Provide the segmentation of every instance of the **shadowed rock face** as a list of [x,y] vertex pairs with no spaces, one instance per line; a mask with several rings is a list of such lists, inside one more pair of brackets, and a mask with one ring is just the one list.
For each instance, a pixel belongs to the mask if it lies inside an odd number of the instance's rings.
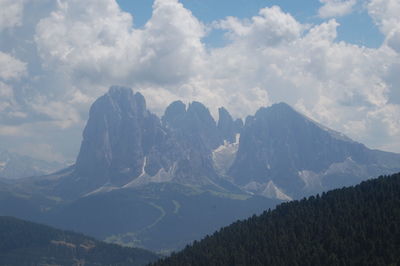
[[146,104],[143,96],[139,93],[133,94],[131,89],[120,87],[111,87],[108,93],[98,99],[92,106],[90,110],[89,119],[83,134],[83,139],[78,157],[76,163],[75,175],[85,179],[90,179],[91,186],[95,187],[106,183],[110,183],[116,185],[123,185],[133,178],[137,177],[141,174],[144,161],[144,157],[150,155],[151,159],[147,160],[146,171],[154,173],[165,164],[169,164],[160,159],[159,152],[167,143],[166,134],[162,128],[158,117],[150,113],[146,108]]
[[[110,88],[109,92],[97,99],[90,109],[89,118],[83,134],[83,139],[73,175],[84,193],[90,192],[102,186],[119,187],[126,185],[136,179],[141,178],[141,183],[146,182],[146,177],[152,177],[158,175],[158,179],[173,180],[180,183],[195,185],[209,185],[217,181],[218,176],[213,166],[211,152],[224,142],[214,120],[209,111],[204,105],[198,102],[191,103],[187,109],[184,103],[177,101],[168,106],[161,121],[158,117],[147,110],[144,97],[139,93],[134,94],[131,89],[115,86]],[[71,182],[71,178],[66,178],[63,186]]]
[[215,149],[223,142],[218,130],[215,122],[208,109],[202,104],[198,102],[192,102],[186,109],[186,105],[180,101],[177,101],[168,106],[162,119],[164,125],[175,133],[179,137],[205,152]]
[[186,106],[182,101],[175,101],[168,106],[161,120],[146,109],[145,98],[139,93],[134,93],[128,88],[114,86],[104,95],[94,102],[90,110],[89,119],[83,134],[81,149],[72,176],[64,177],[58,187],[61,191],[69,187],[71,191],[79,190],[81,195],[95,191],[102,187],[114,188],[133,187],[144,184],[170,182],[201,187],[216,187],[225,191],[239,190],[269,197],[282,199],[297,198],[308,194],[346,185],[352,185],[371,176],[394,172],[400,165],[399,155],[371,150],[339,133],[326,128],[302,115],[286,104],[282,103],[259,109],[255,115],[247,117],[245,125],[240,120],[234,121],[226,108],[219,108],[219,120],[217,125],[206,106],[198,102],[193,102]]
[[168,106],[162,119],[163,125],[168,131],[170,135],[174,138],[181,148],[182,155],[177,162],[178,167],[175,174],[176,178],[180,183],[184,183],[205,185],[209,184],[217,179],[217,174],[213,166],[211,155],[212,150],[216,148],[223,142],[218,131],[216,124],[208,109],[202,104],[198,102],[192,102],[186,109],[186,105],[180,101],[176,101]]
[[234,143],[236,140],[236,134],[240,134],[241,131],[243,126],[243,123],[241,119],[238,119],[234,121],[228,111],[223,107],[222,107],[218,109],[219,113],[219,118],[217,127],[223,139],[229,141],[227,142]]
[[[297,112],[288,105],[280,102],[268,108],[260,108],[255,115],[247,118],[240,140],[240,144],[236,159],[229,173],[238,184],[245,185],[253,181],[263,183],[271,180],[290,195],[297,197],[304,194],[305,185],[313,185],[316,191],[327,189],[334,185],[331,181],[335,174],[348,174],[351,181],[346,182],[342,180],[342,186],[359,182],[359,176],[342,166],[342,172],[333,173],[333,167],[338,167],[347,161],[353,162],[353,167],[371,165],[376,165],[376,170],[370,172],[372,177],[379,168],[383,171],[383,167],[378,166],[382,156],[375,151],[370,150],[363,145],[352,140],[337,132],[327,129]],[[306,176],[301,174],[306,173],[314,173],[317,180],[305,180]],[[400,156],[391,153],[391,158],[397,158],[397,167],[400,167]],[[319,184],[306,184],[312,181],[316,181]],[[369,173],[359,173],[366,178]],[[333,175],[328,174],[330,168]]]

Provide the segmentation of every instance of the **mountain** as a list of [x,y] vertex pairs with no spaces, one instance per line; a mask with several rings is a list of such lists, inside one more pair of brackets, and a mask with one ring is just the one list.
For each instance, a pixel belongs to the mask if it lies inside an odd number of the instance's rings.
[[[0,214],[14,216],[88,234],[111,242],[141,247],[156,251],[168,252],[182,248],[188,243],[234,220],[241,219],[275,205],[282,201],[253,195],[247,193],[220,176],[214,166],[213,151],[228,142],[224,138],[209,111],[202,103],[194,102],[187,106],[181,102],[175,102],[170,105],[161,119],[147,110],[145,101],[141,93],[133,93],[131,89],[114,86],[104,95],[97,99],[90,109],[88,121],[84,131],[80,152],[75,165],[50,175],[25,180],[15,184],[9,184],[7,188],[0,192],[0,201],[9,203],[0,206]],[[231,136],[237,134],[236,129],[232,128]]]
[[164,115],[162,118],[163,123],[167,128],[171,128],[179,137],[183,137],[186,141],[190,142],[197,147],[202,149],[211,150],[216,148],[222,143],[222,139],[219,135],[216,123],[207,108],[201,103],[192,101],[186,109],[186,105],[180,101],[176,101],[167,107]]
[[236,135],[240,133],[243,127],[243,121],[240,119],[233,120],[233,119],[228,111],[224,107],[220,107],[218,110],[219,114],[219,118],[217,126],[219,132],[222,137],[222,139],[227,141],[230,143],[234,143],[236,140]]
[[84,130],[80,151],[75,164],[55,173],[14,182],[0,182],[0,214],[22,218],[88,234],[107,241],[166,253],[182,248],[188,243],[214,231],[222,226],[274,207],[279,203],[334,188],[355,184],[372,176],[400,171],[400,155],[370,149],[309,119],[284,103],[262,108],[253,116],[247,117],[244,124],[240,120],[234,120],[225,108],[220,108],[218,121],[214,120],[207,107],[197,101],[187,104],[180,101],[171,102],[161,119],[147,109],[144,97],[128,88],[113,86],[108,92],[96,100],[90,109],[88,121]]
[[65,164],[60,163],[56,162],[49,162],[32,158],[27,156],[23,156],[4,150],[0,150],[0,178],[13,179],[17,179],[25,177],[38,176],[45,175],[65,167]]
[[[175,148],[169,141],[168,137],[161,125],[159,118],[147,110],[144,98],[140,93],[133,94],[131,89],[120,87],[112,87],[109,92],[95,101],[90,110],[89,119],[85,128],[80,151],[72,174],[62,179],[55,189],[61,193],[73,195],[81,195],[92,192],[101,187],[121,187],[133,180],[148,173],[153,176],[162,168],[169,169],[173,165],[168,154],[174,152]],[[78,185],[79,190],[75,189]]]
[[279,103],[267,108],[260,108],[254,116],[248,116],[240,138],[240,143],[235,160],[228,172],[234,182],[244,189],[258,194],[275,195],[282,198],[288,197],[293,198],[299,198],[303,196],[339,187],[353,185],[373,176],[393,173],[400,170],[400,155],[396,154],[369,149],[362,144],[353,141],[342,134],[329,129],[315,122],[301,114],[285,103]]
[[[128,88],[113,86],[108,93],[97,99],[90,109],[88,121],[83,133],[83,139],[78,157],[72,173],[61,178],[53,189],[62,196],[80,196],[103,191],[140,186],[150,183],[174,182],[188,185],[216,187],[223,190],[220,186],[218,176],[214,168],[211,152],[224,142],[223,137],[218,130],[216,123],[207,108],[199,102],[192,102],[188,107],[180,101],[175,102],[168,106],[161,120],[147,109],[144,97],[139,93],[134,93]],[[237,129],[231,127],[233,133]]]
[[399,243],[400,235],[400,173],[364,182],[354,187],[339,189],[298,201],[281,204],[274,210],[265,211],[262,215],[252,217],[246,220],[237,222],[187,247],[182,251],[152,265],[327,265],[398,265],[400,261]]
[[301,114],[285,103],[275,104],[269,107],[259,109],[254,116],[247,116],[244,126],[240,119],[235,121],[224,107],[219,108],[219,119],[217,123],[206,107],[197,101],[187,105],[180,101],[173,102],[166,109],[161,119],[147,109],[144,97],[128,88],[113,86],[109,91],[94,102],[89,113],[89,119],[83,133],[81,148],[75,165],[65,174],[48,176],[47,193],[51,193],[55,196],[72,200],[84,196],[121,189],[142,187],[156,184],[171,183],[184,185],[221,192],[229,192],[261,196],[285,201],[343,186],[354,185],[373,176],[400,171],[400,155],[392,153],[369,149],[364,145],[323,126]]
[[144,265],[159,258],[156,254],[143,250],[123,247],[98,241],[90,237],[75,233],[52,228],[44,225],[29,222],[11,217],[4,217],[0,216],[0,264],[3,265],[100,265]]

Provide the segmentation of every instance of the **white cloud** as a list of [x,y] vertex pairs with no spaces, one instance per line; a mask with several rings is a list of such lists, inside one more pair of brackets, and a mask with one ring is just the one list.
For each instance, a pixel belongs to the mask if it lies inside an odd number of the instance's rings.
[[396,0],[372,0],[367,4],[369,14],[373,18],[375,22],[379,27],[381,31],[386,37],[385,43],[394,50],[398,53],[400,53],[400,1]]
[[19,60],[8,54],[4,53],[0,51],[0,79],[7,80],[13,79],[17,79],[21,77],[26,74],[26,63],[23,62]]
[[132,17],[127,13],[122,12],[115,1],[101,0],[94,0],[86,1],[72,0],[70,1],[59,1],[56,10],[52,12],[50,16],[42,19],[37,25],[35,40],[44,65],[49,69],[56,68],[68,75],[73,79],[88,79],[92,81],[116,78],[117,79],[123,77],[131,69],[123,67],[132,57],[137,49],[137,44],[132,33]]
[[269,46],[277,45],[283,42],[289,42],[298,38],[300,35],[303,29],[302,25],[295,20],[290,14],[284,13],[282,11],[279,7],[275,6],[269,8],[264,8],[259,11],[259,15],[252,17],[251,21],[241,20],[234,17],[230,17],[218,23],[218,27],[229,31],[229,37],[233,40],[244,40],[258,46],[260,45]]
[[0,32],[5,29],[14,27],[19,26],[22,24],[23,13],[24,9],[24,2],[26,2],[26,0],[0,0]]
[[12,118],[17,115],[21,115],[21,112],[19,112],[19,108],[15,100],[14,93],[13,82],[17,81],[27,74],[26,67],[26,63],[23,62],[6,53],[0,52],[0,121],[2,121],[4,117]]
[[135,78],[146,82],[162,84],[176,84],[187,80],[196,74],[198,66],[202,64],[204,59],[204,48],[201,40],[205,34],[204,26],[193,16],[191,12],[183,7],[183,5],[176,0],[156,0],[153,5],[153,13],[151,18],[146,24],[140,36],[141,47],[135,67]]
[[383,33],[388,34],[394,29],[397,28],[400,20],[399,14],[400,10],[400,2],[397,0],[370,0],[367,6],[368,7],[368,11],[371,16],[375,21],[380,28]]
[[66,158],[60,153],[54,150],[52,146],[47,143],[27,143],[22,146],[15,147],[10,149],[11,152],[14,152],[23,155],[32,157],[32,154],[35,154],[35,158],[51,162],[65,162]]
[[[205,49],[201,40],[205,34],[205,27],[180,3],[176,0],[156,0],[153,5],[153,13],[151,18],[141,30],[133,28],[132,16],[121,10],[116,2],[112,0],[88,1],[71,0],[67,1],[59,1],[54,11],[47,17],[41,19],[36,28],[35,39],[43,66],[46,71],[46,76],[56,77],[55,86],[60,86],[66,88],[58,92],[50,89],[47,95],[38,95],[31,100],[32,110],[57,120],[63,127],[72,125],[78,121],[76,112],[71,112],[75,108],[79,108],[81,113],[87,113],[89,103],[101,94],[112,84],[128,85],[140,89],[145,89],[150,93],[151,88],[169,88],[176,91],[169,94],[170,98],[163,98],[163,102],[175,100],[180,87],[199,73],[199,69],[205,58]],[[45,101],[50,102],[44,108]]]
[[9,108],[12,106],[13,102],[13,88],[4,83],[0,81],[0,112],[3,113]]
[[[276,38],[281,41],[275,43],[270,41],[274,33],[268,34],[270,23],[261,24],[254,18],[250,21],[229,18],[218,24],[227,30],[232,43],[224,47],[213,50],[209,56],[207,67],[200,79],[198,87],[203,88],[200,98],[207,99],[207,94],[212,107],[222,103],[239,116],[254,112],[258,108],[271,102],[285,101],[297,107],[318,121],[347,134],[359,141],[378,147],[384,143],[393,142],[400,137],[399,133],[386,134],[385,139],[379,139],[382,133],[375,130],[373,125],[379,123],[386,132],[396,127],[393,118],[400,116],[398,107],[388,108],[391,83],[385,78],[389,69],[398,58],[394,53],[386,49],[370,49],[336,41],[338,24],[334,19],[315,26],[302,33],[303,25],[292,27],[298,33],[289,38]],[[286,21],[281,18],[289,16],[278,9],[272,9],[267,12],[274,12],[275,17],[274,21]],[[251,38],[251,33],[255,27],[260,33],[264,30],[267,34],[256,34],[257,38]],[[276,24],[275,28],[283,27],[289,23]],[[263,97],[259,92],[266,92]]]
[[324,18],[338,17],[346,15],[352,12],[354,7],[357,2],[357,0],[321,0],[319,1],[323,4],[318,11],[318,13],[319,17]]
[[25,137],[30,134],[29,133],[21,129],[20,127],[16,126],[1,125],[0,128],[0,136],[6,136],[21,137]]
[[75,108],[71,105],[65,102],[57,101],[46,102],[46,98],[41,99],[35,99],[35,101],[32,105],[33,110],[41,114],[47,115],[52,120],[54,124],[61,128],[66,128],[78,123],[81,121],[81,117]]
[[71,0],[69,1],[60,1],[57,9],[48,17],[41,20],[38,25],[35,38],[41,57],[48,68],[60,68],[72,77],[74,81],[89,80],[93,83],[102,84],[135,82],[154,83],[176,83],[186,79],[194,73],[194,65],[199,63],[203,57],[197,56],[203,52],[203,45],[200,39],[205,35],[203,25],[186,9],[177,0],[158,0],[154,2],[152,18],[148,22],[143,29],[134,29],[131,15],[120,10],[118,5],[115,1],[105,0],[87,1]]

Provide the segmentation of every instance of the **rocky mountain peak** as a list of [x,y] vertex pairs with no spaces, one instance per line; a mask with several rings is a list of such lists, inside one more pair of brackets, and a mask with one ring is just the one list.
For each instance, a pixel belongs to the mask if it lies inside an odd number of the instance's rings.
[[[264,193],[266,188],[272,188],[280,194],[293,198],[303,195],[306,188],[314,192],[343,183],[330,180],[323,180],[320,176],[337,176],[337,172],[356,171],[363,179],[369,171],[363,170],[366,165],[378,173],[383,162],[397,167],[398,157],[369,150],[364,145],[342,138],[340,134],[318,124],[284,103],[275,104],[266,108],[260,108],[254,116],[247,117],[245,126],[240,119],[235,121],[225,108],[219,108],[219,119],[217,124],[206,107],[198,102],[192,102],[187,106],[181,101],[175,101],[167,107],[161,121],[158,117],[147,110],[144,97],[128,88],[113,86],[107,93],[96,100],[90,110],[89,119],[85,128],[81,148],[72,177],[64,178],[73,191],[79,181],[80,193],[90,193],[99,189],[132,187],[153,182],[173,182],[198,186],[229,186],[242,189],[251,193]],[[68,186],[61,183],[61,190]],[[240,141],[237,137],[240,132]]]
[[256,119],[290,119],[294,118],[299,119],[302,115],[299,113],[289,105],[285,103],[281,102],[282,103],[277,103],[272,105],[268,107],[262,107],[258,109],[254,116],[249,116],[250,120],[250,121]]
[[146,115],[146,105],[145,98],[139,92],[135,93],[129,88],[118,86],[112,86],[106,94],[102,97],[101,97],[92,105],[91,110],[94,109],[94,111],[104,112],[107,110],[99,111],[100,108],[107,107],[119,113],[125,113],[129,115],[137,114],[140,115]]
[[113,97],[126,96],[133,95],[133,92],[131,88],[120,86],[114,85],[110,87],[107,93],[109,95]]
[[164,115],[162,118],[162,121],[164,125],[168,126],[168,124],[174,127],[179,127],[179,124],[181,120],[185,117],[186,113],[186,105],[181,101],[173,101],[166,109]]
[[210,123],[215,123],[215,122],[210,113],[207,107],[202,104],[202,103],[195,101],[194,101],[190,103],[189,104],[187,112],[190,114],[195,114],[199,117],[204,118],[204,120],[209,122]]
[[241,130],[243,126],[243,123],[241,119],[238,119],[234,121],[232,117],[228,111],[224,107],[220,107],[218,110],[219,114],[219,118],[217,126],[219,132],[223,139],[223,140],[227,140],[228,142],[233,143],[236,141],[236,134],[240,133]]
[[144,97],[139,93],[134,94],[130,88],[113,86],[106,94],[97,99],[91,107],[87,124],[84,130],[80,152],[77,159],[75,173],[82,178],[92,179],[89,183],[93,186],[109,182],[111,183],[122,184],[128,180],[140,174],[143,161],[144,153],[148,150],[152,140],[148,139],[161,125],[157,117],[147,110]]
[[331,180],[324,180],[320,178],[327,169],[346,164],[349,158],[358,165],[368,165],[376,163],[377,154],[368,149],[364,145],[350,140],[343,135],[323,126],[301,114],[285,103],[279,103],[266,108],[260,108],[255,115],[248,117],[241,135],[239,148],[236,159],[228,173],[239,183],[245,185],[251,182],[257,182],[262,184],[271,181],[284,191],[295,197],[302,193],[304,187],[321,191],[324,186],[328,187],[333,184]]
[[209,111],[202,103],[195,101],[189,104],[187,108],[183,102],[179,101],[175,101],[167,107],[162,120],[164,126],[172,130],[178,139],[182,140],[184,142],[191,143],[199,149],[206,151],[211,151],[220,145],[222,141],[217,129],[216,123]]

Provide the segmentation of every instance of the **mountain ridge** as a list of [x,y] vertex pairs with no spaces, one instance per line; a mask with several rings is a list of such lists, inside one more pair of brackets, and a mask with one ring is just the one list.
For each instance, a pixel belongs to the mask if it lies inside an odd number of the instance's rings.
[[39,176],[52,173],[56,171],[61,168],[66,166],[66,164],[57,162],[51,162],[37,159],[27,156],[20,155],[16,153],[11,152],[7,150],[0,150],[0,178],[3,178],[12,180],[30,177],[35,176]]
[[400,171],[400,155],[391,153],[370,150],[363,145],[343,138],[315,123],[286,104],[279,104],[260,109],[254,116],[248,116],[243,124],[242,120],[234,120],[225,108],[219,108],[220,119],[215,121],[206,106],[196,101],[187,105],[178,100],[170,104],[161,118],[153,114],[147,108],[144,96],[127,88],[114,86],[92,105],[76,164],[51,175],[36,177],[11,184],[0,184],[0,210],[0,214],[15,216],[85,233],[117,243],[142,247],[155,251],[168,252],[182,248],[187,243],[214,231],[221,226],[273,207],[277,204],[334,188],[353,185],[374,176]]
[[[195,101],[187,105],[180,101],[173,102],[166,109],[164,115],[160,118],[148,111],[144,97],[139,93],[133,93],[131,89],[112,85],[108,93],[98,99],[92,106],[83,139],[74,174],[78,179],[95,177],[100,180],[89,188],[83,190],[80,195],[86,195],[93,192],[105,192],[115,188],[144,185],[149,183],[176,182],[183,184],[199,186],[210,186],[223,191],[228,184],[227,192],[234,187],[246,193],[264,195],[281,195],[280,198],[292,199],[338,186],[335,176],[344,173],[358,171],[354,180],[346,180],[345,185],[354,184],[374,174],[386,174],[400,169],[400,155],[372,150],[340,133],[330,129],[303,115],[287,104],[283,102],[260,108],[253,116],[248,116],[244,124],[238,120],[234,121],[227,110],[221,106],[219,110],[219,121],[215,121],[207,108],[201,103]],[[266,186],[278,193],[265,193]],[[92,160],[97,156],[99,160],[93,164]],[[62,184],[61,188],[73,186]],[[388,167],[384,164],[390,161]]]

